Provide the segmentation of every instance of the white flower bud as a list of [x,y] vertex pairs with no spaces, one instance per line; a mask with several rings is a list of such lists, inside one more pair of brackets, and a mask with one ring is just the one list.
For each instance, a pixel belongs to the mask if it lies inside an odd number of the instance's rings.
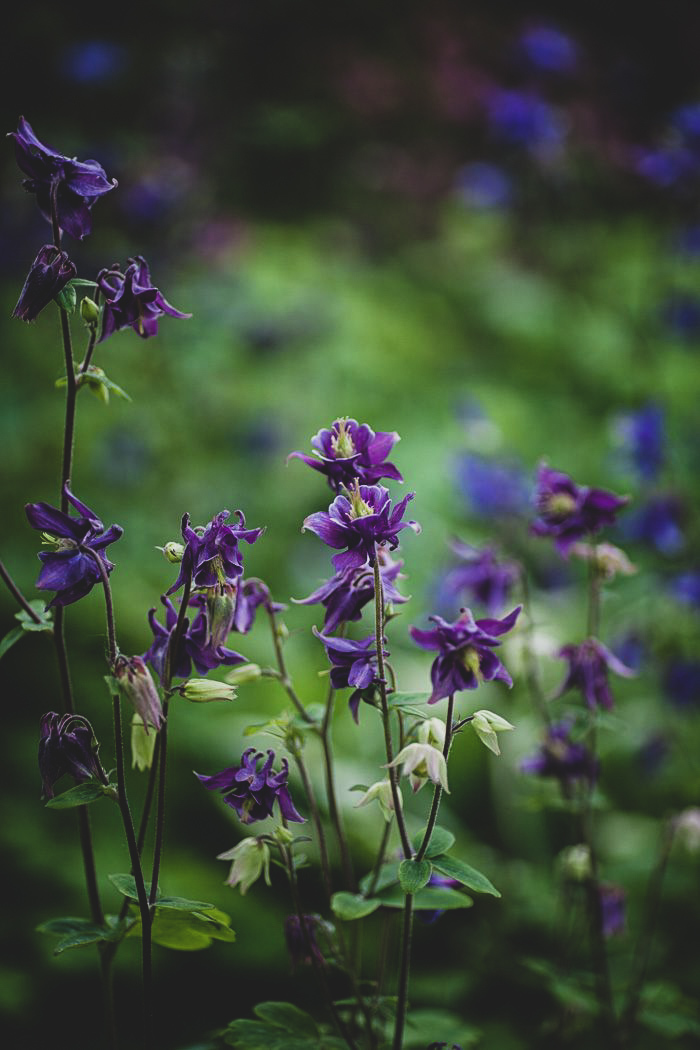
[[218,681],[198,678],[193,678],[185,682],[179,689],[180,695],[191,702],[198,703],[205,703],[219,701],[232,701],[236,695],[235,687]]
[[[367,805],[376,799],[379,803],[384,818],[387,823],[390,822],[394,814],[394,803],[390,780],[388,778],[371,785],[356,804],[354,808],[358,808]],[[400,789],[398,789],[399,805],[403,808],[403,802]]]
[[495,733],[514,729],[513,725],[500,716],[487,710],[480,710],[472,716],[471,725],[482,743],[496,755],[500,755],[500,749],[497,738]]
[[234,887],[239,884],[241,895],[244,895],[250,887],[264,871],[265,884],[270,885],[269,869],[270,859],[270,852],[267,844],[256,838],[249,837],[242,840],[230,850],[218,855],[217,859],[234,861],[226,884]]

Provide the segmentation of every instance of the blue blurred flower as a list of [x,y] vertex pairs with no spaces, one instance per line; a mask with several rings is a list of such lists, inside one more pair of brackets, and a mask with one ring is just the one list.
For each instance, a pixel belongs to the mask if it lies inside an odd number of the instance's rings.
[[599,884],[598,890],[601,908],[603,936],[607,938],[624,932],[626,909],[626,896],[624,891],[621,887],[610,884]]
[[470,604],[475,602],[485,607],[486,611],[491,615],[501,612],[506,604],[513,586],[519,575],[519,568],[514,562],[505,560],[499,562],[493,547],[489,546],[480,549],[455,539],[450,543],[451,549],[461,558],[461,563],[449,571],[445,576],[440,586],[440,596],[453,606],[466,598]]
[[125,47],[103,39],[93,39],[76,42],[70,45],[58,56],[59,68],[66,79],[85,85],[102,83],[115,78],[126,68],[129,53]]
[[671,663],[667,666],[663,675],[663,685],[665,693],[673,705],[681,708],[695,706],[700,703],[700,661],[679,660]]
[[512,179],[501,167],[485,162],[473,162],[463,166],[458,172],[455,181],[456,194],[466,205],[479,210],[485,210],[506,207],[511,203],[513,195]]
[[566,34],[552,26],[540,25],[525,31],[520,38],[518,46],[533,68],[546,72],[569,72],[575,68],[578,57],[578,49],[576,43]]
[[535,94],[512,90],[496,89],[487,101],[488,122],[495,137],[514,145],[536,148],[559,145],[565,137],[565,126],[560,116],[553,107]]
[[690,293],[677,292],[667,298],[661,307],[661,320],[672,335],[682,342],[690,344],[696,342],[700,336],[700,298]]
[[598,762],[585,745],[571,739],[572,722],[567,719],[550,726],[543,742],[538,751],[533,755],[523,759],[520,764],[521,771],[544,777],[553,777],[565,783],[581,779],[591,782],[596,779],[598,772]]
[[636,471],[646,481],[653,480],[658,474],[664,462],[666,440],[663,409],[657,404],[651,402],[636,412],[627,413],[617,418],[616,431],[622,443],[626,455]]
[[700,608],[700,570],[690,570],[676,576],[671,582],[670,589],[673,596],[678,600],[684,603]]
[[697,175],[699,168],[698,161],[691,151],[678,145],[674,146],[637,150],[633,158],[633,166],[639,175],[663,189],[669,188],[685,179]]
[[460,460],[457,467],[457,481],[473,515],[487,518],[521,514],[526,513],[530,506],[531,484],[526,474],[519,465],[494,459],[488,459],[472,453],[467,453]]
[[622,527],[625,536],[631,539],[649,544],[665,555],[673,555],[683,548],[685,541],[682,529],[683,507],[677,496],[659,494],[647,500],[645,504],[630,513],[625,520]]

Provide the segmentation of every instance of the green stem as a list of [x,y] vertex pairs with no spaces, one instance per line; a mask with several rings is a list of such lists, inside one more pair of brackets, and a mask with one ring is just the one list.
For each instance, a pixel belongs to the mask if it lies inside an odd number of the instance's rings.
[[337,803],[332,748],[330,737],[330,730],[335,694],[333,687],[329,686],[324,718],[320,732],[320,736],[324,758],[324,767],[326,790],[330,822],[335,832],[339,848],[344,879],[349,890],[356,891],[356,883],[351,854],[345,833],[341,813]]
[[326,840],[316,798],[300,750],[294,748],[291,752],[295,760],[311,811],[312,819],[318,839],[322,873],[326,894],[330,901],[332,894],[332,884]]
[[539,673],[539,667],[533,651],[532,641],[534,630],[534,623],[528,575],[524,567],[520,564],[519,571],[523,609],[525,614],[526,625],[523,634],[523,646],[522,653],[526,684],[534,705],[547,728],[551,727],[551,720]]
[[[428,848],[436,822],[443,791],[441,784],[435,784],[431,808],[424,836],[415,858],[418,861],[422,861]],[[454,694],[449,694],[443,753],[446,763],[448,759],[453,737],[453,732],[452,728],[454,708]]]
[[408,1003],[408,992],[413,922],[413,894],[406,894],[403,915],[401,955],[396,1017],[392,1050],[401,1050],[403,1043],[403,1035]]
[[373,868],[372,877],[365,895],[366,898],[371,898],[374,894],[384,860],[391,830],[391,821],[385,821],[381,840],[375,864]]
[[313,719],[308,714],[296,693],[287,669],[274,611],[271,602],[265,602],[265,609],[269,619],[276,659],[279,671],[279,679],[286,692],[302,719],[308,724],[313,724]]
[[587,632],[589,637],[597,637],[600,628],[601,594],[602,576],[597,564],[596,546],[591,539],[591,555],[588,561],[588,597]]
[[29,616],[37,624],[41,623],[41,619],[18,588],[2,561],[0,561],[0,577],[6,585],[9,591],[19,605]]

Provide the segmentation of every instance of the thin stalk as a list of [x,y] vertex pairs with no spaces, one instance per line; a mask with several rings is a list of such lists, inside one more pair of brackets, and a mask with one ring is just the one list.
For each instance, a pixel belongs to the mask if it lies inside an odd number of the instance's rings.
[[536,708],[546,727],[550,728],[551,720],[540,677],[538,665],[532,647],[532,638],[534,627],[529,580],[525,568],[521,565],[519,569],[519,576],[521,587],[522,602],[526,620],[526,626],[524,631],[522,655],[526,682],[530,695]]
[[[79,376],[83,376],[89,368],[95,347],[97,338],[98,324],[96,323],[90,325],[89,329],[90,333],[85,357],[80,368]],[[98,286],[95,291],[94,300],[95,304],[99,305],[100,290]]]
[[391,830],[391,821],[385,821],[382,835],[376,861],[372,873],[372,877],[364,897],[371,898],[375,891],[385,856]]
[[106,567],[98,552],[86,547],[87,552],[93,557],[100,575],[104,593],[107,627],[108,661],[110,671],[114,669],[118,654],[111,588]]
[[591,874],[587,884],[588,901],[591,924],[591,944],[593,968],[596,981],[596,990],[599,1006],[601,1024],[606,1032],[611,1048],[619,1045],[613,994],[603,927],[603,914],[600,887],[599,866],[592,826],[592,784],[589,790],[581,820],[582,838],[589,851],[591,867]]
[[588,595],[587,632],[589,637],[597,637],[600,627],[601,597],[602,576],[597,564],[597,547],[591,541],[591,556],[588,561]]
[[[435,784],[431,808],[424,836],[415,858],[418,862],[424,859],[436,822],[443,791],[441,784]],[[447,763],[453,737],[453,731],[452,727],[454,708],[454,694],[450,694],[448,701],[448,707],[445,731],[445,739],[443,749],[443,755]]]
[[406,894],[403,915],[401,955],[401,964],[399,978],[397,1008],[393,1042],[392,1046],[393,1050],[401,1050],[403,1043],[403,1035],[408,1002],[408,989],[412,940],[413,918],[413,894]]
[[324,758],[324,767],[326,790],[330,822],[334,829],[339,847],[344,879],[349,890],[356,891],[356,883],[350,850],[345,834],[341,813],[337,803],[332,748],[330,737],[330,731],[335,695],[335,690],[330,684],[324,716],[320,732],[320,736]]
[[322,873],[326,894],[330,901],[332,894],[332,884],[328,854],[325,836],[316,798],[300,751],[295,749],[292,753],[295,760],[311,811],[312,819],[318,838]]
[[0,559],[0,577],[6,585],[9,591],[19,605],[30,617],[37,624],[41,623],[41,619],[29,603],[15,583],[2,561]]
[[287,669],[282,646],[278,630],[275,613],[270,602],[265,602],[265,609],[269,619],[275,655],[279,671],[279,679],[293,704],[304,721],[308,724],[313,724],[313,719],[308,714],[295,691]]

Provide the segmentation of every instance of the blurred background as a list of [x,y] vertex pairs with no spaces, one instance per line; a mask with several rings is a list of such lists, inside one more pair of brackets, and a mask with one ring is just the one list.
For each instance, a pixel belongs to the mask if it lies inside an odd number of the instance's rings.
[[[266,536],[246,552],[246,572],[264,577],[279,601],[304,597],[330,574],[329,550],[299,525],[331,500],[322,478],[286,455],[343,414],[403,437],[393,455],[424,531],[401,544],[409,603],[389,632],[402,689],[428,689],[429,656],[410,644],[406,627],[437,611],[452,620],[466,599],[443,586],[454,559],[448,541],[491,542],[526,561],[535,581],[536,642],[548,691],[562,679],[558,646],[585,637],[584,571],[527,534],[534,469],[542,458],[583,482],[633,496],[616,537],[641,571],[607,588],[601,637],[639,671],[637,679],[616,683],[615,717],[601,738],[600,831],[605,878],[627,895],[626,925],[609,942],[614,981],[624,990],[643,921],[646,884],[657,855],[661,820],[699,802],[700,685],[698,520],[700,292],[700,84],[696,67],[700,12],[691,1],[659,5],[472,2],[322,4],[316,0],[233,0],[199,6],[154,2],[134,11],[69,15],[59,5],[37,3],[14,10],[3,30],[0,104],[8,133],[23,114],[41,140],[72,157],[97,159],[120,186],[95,205],[91,237],[65,244],[83,277],[142,253],[161,292],[192,321],[164,319],[157,339],[142,341],[127,329],[98,348],[96,363],[133,398],[104,405],[86,391],[79,396],[74,491],[108,523],[123,525],[113,581],[120,647],[141,654],[152,641],[146,615],[175,577],[155,546],[177,538],[183,511],[202,524],[223,507],[244,509],[249,526],[267,525]],[[475,701],[515,722],[498,761],[465,736],[457,742],[442,822],[458,835],[457,855],[486,872],[504,894],[417,931],[412,997],[415,1008],[451,1011],[454,1027],[415,1036],[415,1047],[437,1039],[509,1049],[590,1045],[590,998],[574,974],[587,966],[582,914],[569,908],[555,858],[576,839],[553,785],[519,773],[520,761],[538,747],[540,728],[522,680],[520,639],[504,649],[516,687],[485,686]],[[239,759],[245,726],[283,708],[272,684],[253,683],[231,705],[175,706],[163,889],[213,902],[230,914],[239,939],[195,954],[156,950],[157,992],[169,1047],[187,1048],[264,998],[314,1004],[313,976],[290,967],[281,927],[289,909],[280,872],[242,898],[223,884],[227,867],[214,858],[241,837],[235,815],[199,788],[190,770],[211,773]],[[51,916],[85,913],[73,814],[44,810],[35,762],[39,717],[60,707],[52,648],[43,636],[27,636],[4,656],[3,839],[6,947],[0,975],[2,1022],[17,1045],[99,1046],[99,984],[91,948],[52,958],[52,941],[32,931]],[[27,271],[50,232],[17,170],[10,141],[0,157],[2,558],[25,593],[35,598],[37,538],[23,516],[26,501],[56,501],[63,413],[59,332],[52,308],[30,326],[9,318]],[[698,857],[676,845],[670,859],[649,969],[650,995],[637,1046],[697,1046]],[[95,725],[106,767],[114,764],[98,591],[67,611],[67,628],[79,710]],[[341,697],[335,725],[341,789],[374,780],[381,757],[370,710],[355,727]],[[320,607],[290,605],[288,658],[301,695],[310,702],[323,697],[325,656],[308,629],[322,620]],[[93,818],[103,891],[109,899],[108,872],[129,869],[116,814],[102,803]],[[381,822],[377,812],[351,810],[347,825],[361,872],[368,868]],[[138,1002],[138,948],[128,944],[117,959],[117,1006]],[[264,665],[272,659],[261,623],[233,646]],[[323,908],[315,867],[304,874],[309,911]],[[13,602],[1,590],[1,634],[15,627]],[[413,807],[416,830],[429,803],[419,795]],[[370,960],[378,934],[370,920],[366,950]],[[73,323],[77,359],[84,333]],[[580,958],[564,950],[581,937]],[[320,756],[308,760],[320,783]]]

